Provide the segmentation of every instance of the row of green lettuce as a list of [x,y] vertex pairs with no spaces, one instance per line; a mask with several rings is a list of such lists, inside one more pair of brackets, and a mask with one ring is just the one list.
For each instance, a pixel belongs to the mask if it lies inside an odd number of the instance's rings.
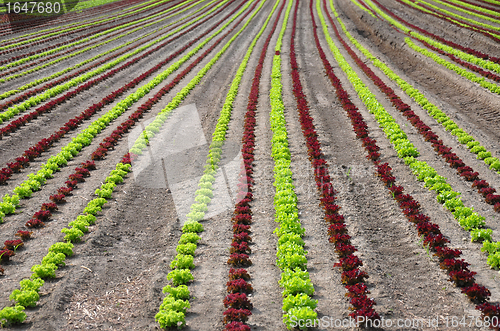
[[65,146],[61,150],[57,155],[51,156],[36,174],[33,173],[28,175],[28,179],[24,181],[13,190],[15,196],[5,195],[0,205],[0,223],[5,215],[14,213],[19,202],[19,199],[29,198],[32,194],[32,192],[40,190],[45,183],[46,179],[52,178],[53,172],[58,171],[60,167],[64,166],[79,153],[84,146],[89,146],[95,136],[108,126],[110,122],[117,118],[121,115],[135,103],[156,87],[216,36],[222,32],[235,18],[233,18],[225,24],[217,31],[198,45],[191,51],[147,83],[116,104],[111,110],[93,122],[84,130],[74,138]]
[[[19,73],[0,79],[0,83],[4,82],[27,75],[60,62],[88,51],[109,43],[156,24],[178,15],[196,5],[196,4],[183,10],[153,22],[148,23],[142,26],[137,27],[125,33],[119,35],[111,39],[103,41],[97,44],[89,46],[67,55],[58,58],[54,60]],[[66,48],[69,45],[64,45],[64,46],[24,58],[14,62],[12,62],[0,68],[1,70],[15,66],[33,60],[37,58],[55,53]],[[123,28],[124,27],[120,26],[84,39],[83,41],[79,41],[73,45],[75,45],[84,41],[88,41],[95,38]],[[217,0],[214,0],[187,16],[181,19],[183,20],[197,13]],[[155,31],[146,35],[150,35],[166,28],[180,21],[179,20],[162,26]],[[170,12],[173,9],[171,9],[166,12]],[[133,22],[135,26],[137,22]],[[133,24],[129,23],[127,26]],[[73,66],[74,69],[77,66]]]
[[456,136],[459,142],[468,148],[470,152],[476,154],[478,159],[482,159],[489,166],[491,170],[495,171],[500,174],[500,160],[496,157],[492,157],[492,153],[483,146],[471,135],[461,128],[448,116],[438,107],[427,99],[420,91],[401,78],[384,63],[378,59],[359,43],[348,31],[338,15],[335,11],[332,0],[330,0],[330,5],[340,24],[343,30],[353,45],[361,52],[390,79],[398,84],[401,89],[410,97],[414,100],[434,118],[439,123],[445,127],[452,135]]
[[[452,213],[454,217],[463,229],[471,232],[472,240],[486,240],[485,245],[491,242],[492,229],[481,229],[485,224],[484,217],[474,212],[472,207],[465,207],[459,196],[460,192],[454,191],[451,186],[446,182],[446,178],[438,175],[437,171],[425,162],[417,160],[419,153],[415,146],[410,142],[406,134],[400,127],[393,118],[376,99],[376,97],[362,81],[342,55],[330,36],[320,6],[320,0],[317,0],[317,8],[319,16],[327,42],[335,58],[353,86],[360,98],[366,106],[369,112],[373,114],[376,120],[397,152],[399,158],[403,159],[416,177],[418,181],[425,182],[425,187],[437,193],[436,200]],[[490,249],[487,263],[493,268],[500,266],[500,251]],[[334,11],[333,3],[330,1],[332,11]]]
[[391,24],[400,29],[404,32],[411,35],[413,37],[419,39],[428,43],[435,47],[454,55],[465,61],[472,63],[485,69],[500,73],[500,65],[494,62],[487,60],[482,59],[470,54],[461,51],[447,45],[441,43],[423,35],[411,30],[407,27],[394,19],[379,8],[369,0],[366,0],[366,3],[376,12],[385,19]]
[[280,53],[283,38],[293,1],[289,1],[282,27],[275,48],[276,54],[273,59],[271,78],[270,100],[271,108],[270,120],[272,135],[272,156],[274,160],[274,185],[276,191],[274,197],[275,220],[279,225],[274,232],[278,237],[277,258],[276,263],[281,271],[281,278],[279,284],[283,288],[282,293],[284,298],[282,309],[285,313],[283,320],[288,329],[294,328],[297,320],[306,320],[313,321],[317,320],[317,314],[314,310],[318,301],[311,298],[315,291],[307,270],[307,252],[304,248],[305,243],[302,238],[305,233],[298,215],[297,201],[298,201],[293,182],[291,167],[291,155],[288,145],[288,136],[284,112],[285,108],[282,95],[281,68],[281,57]]
[[[64,239],[68,242],[59,242],[51,246],[48,253],[42,260],[42,264],[34,265],[31,269],[33,273],[30,280],[21,280],[20,288],[13,291],[9,298],[16,303],[14,307],[6,307],[0,311],[0,321],[4,326],[23,322],[27,316],[24,312],[26,307],[34,307],[39,299],[39,289],[44,283],[43,278],[54,278],[57,267],[63,265],[66,257],[72,256],[74,246],[72,242],[78,242],[91,225],[95,223],[97,214],[102,210],[102,206],[108,201],[104,198],[99,197],[89,201],[82,214],[78,216],[75,220],[69,223],[70,228],[63,229]],[[205,67],[174,98],[156,117],[154,122],[149,125],[135,143],[133,148],[138,148],[145,137],[152,138],[159,128],[166,120],[170,112],[177,107],[217,60],[248,24],[250,19],[245,25]],[[174,268],[192,264],[193,260],[192,255],[196,247],[196,242],[201,238],[195,234],[203,230],[201,223],[193,222],[184,225],[180,243],[177,250],[182,257],[171,263]],[[123,182],[123,178],[132,169],[130,164],[118,163],[98,190],[96,190],[96,195],[105,192],[114,191],[117,184]],[[172,289],[169,285],[164,289],[179,299],[174,302],[172,306],[178,307],[183,298],[189,298],[189,291],[186,286]],[[180,285],[185,279],[192,279],[189,269],[176,269],[168,275],[169,279],[173,279],[174,283]],[[250,5],[252,0],[229,22],[224,26],[228,25]],[[217,31],[212,37],[221,32],[224,27]],[[229,122],[228,115],[222,117]],[[216,137],[220,137],[220,131]]]

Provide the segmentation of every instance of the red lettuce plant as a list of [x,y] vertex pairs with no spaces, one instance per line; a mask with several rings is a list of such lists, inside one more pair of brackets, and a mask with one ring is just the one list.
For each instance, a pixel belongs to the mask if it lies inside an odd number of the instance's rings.
[[[497,304],[492,304],[488,302],[486,302],[482,304],[477,306],[476,309],[480,310],[482,313],[483,318],[485,317],[489,317],[491,321],[495,316],[498,322],[499,319],[500,321],[500,306]],[[499,325],[495,326],[498,327],[498,326]]]
[[339,214],[335,214],[337,215],[325,215],[325,220],[327,223],[334,224],[344,223],[344,216]]
[[336,251],[338,254],[340,258],[342,258],[352,254],[357,250],[353,245],[341,243],[337,243],[335,246]]
[[434,254],[434,255],[438,257],[441,262],[442,262],[447,259],[448,259],[458,258],[462,253],[460,250],[456,249],[452,249],[448,247],[439,247],[439,246],[434,249],[436,250]]
[[231,280],[226,284],[228,293],[250,293],[254,290],[253,289],[250,283],[246,282],[244,279],[240,278],[235,280]]
[[478,190],[482,188],[486,188],[490,186],[489,185],[485,180],[475,180],[472,186],[473,188],[477,188]]
[[332,236],[339,234],[346,234],[347,232],[347,228],[345,224],[346,223],[334,223],[336,224],[331,224],[328,229],[328,233],[331,237]]
[[421,214],[413,214],[408,216],[409,221],[413,223],[417,224],[425,222],[429,222],[432,220],[427,215]]
[[247,254],[246,254],[235,253],[231,254],[227,262],[227,263],[231,265],[236,266],[246,267],[251,265],[252,263]]
[[3,262],[8,262],[10,258],[11,257],[15,255],[14,251],[7,249],[2,249],[4,250],[0,250],[0,261]]
[[449,271],[456,270],[462,270],[467,269],[467,268],[470,264],[464,261],[463,259],[459,260],[453,258],[451,259],[447,259],[443,260],[440,264],[441,268]]
[[449,272],[450,281],[454,282],[457,286],[462,287],[472,286],[473,285],[475,280],[473,276],[477,274],[478,273],[467,270],[453,270]]
[[[362,308],[356,310],[349,314],[349,316],[355,320],[365,321],[363,322],[365,323],[359,326],[365,326],[365,327],[373,323],[374,320],[380,320],[380,316],[379,315],[374,309],[370,308]],[[370,320],[372,322],[367,322]]]
[[251,242],[251,238],[247,232],[240,232],[242,233],[237,233],[233,235],[233,239],[232,242],[235,242],[240,243],[245,241],[246,242]]
[[245,269],[237,269],[231,268],[229,272],[229,280],[233,280],[240,279],[249,280],[250,278],[250,277],[248,273]]
[[227,308],[242,309],[251,309],[254,307],[248,299],[246,294],[244,293],[231,293],[233,294],[228,294],[225,298],[223,302],[225,307]]
[[15,239],[17,240],[6,240],[4,243],[4,249],[15,251],[16,250],[24,245],[23,241],[19,239]]
[[247,214],[240,214],[233,216],[232,221],[236,224],[242,224],[247,225],[251,224],[252,218],[252,216]]
[[224,319],[224,323],[229,324],[227,323],[236,322],[245,322],[247,321],[249,316],[252,315],[251,311],[247,309],[239,309],[229,308],[229,309],[224,312],[223,311]]
[[342,272],[342,283],[346,285],[353,285],[357,283],[364,282],[365,279],[369,278],[368,274],[365,272],[358,269],[352,269],[354,270],[350,270]]
[[59,209],[55,203],[43,203],[41,209],[41,211],[48,211],[53,212]]
[[50,196],[49,199],[55,203],[58,204],[66,203],[65,196],[64,194],[55,194]]
[[69,178],[70,181],[83,182],[85,181],[84,176],[82,174],[76,173],[74,174],[70,174],[68,178]]
[[242,233],[251,233],[249,225],[238,224],[234,224],[233,227],[233,233],[237,233],[235,234]]
[[478,285],[476,283],[471,286],[462,288],[462,293],[466,294],[470,300],[476,303],[482,303],[486,301],[487,298],[491,296],[491,293],[486,287]]
[[19,237],[24,241],[30,239],[33,232],[30,231],[18,230],[18,232],[14,235]]
[[50,211],[45,211],[39,210],[41,211],[37,211],[32,217],[34,219],[38,219],[42,221],[48,221],[52,215]]
[[72,195],[73,187],[62,187],[60,188],[59,188],[57,192],[59,193],[57,194],[61,194],[67,196]]
[[27,221],[25,225],[26,227],[31,228],[37,228],[42,227],[46,224],[45,223],[38,219],[32,219],[28,221]]
[[356,256],[354,255],[350,255],[348,256],[340,259],[339,262],[334,264],[334,267],[339,267],[343,269],[345,271],[349,271],[357,268],[363,265],[362,261]]
[[369,298],[365,295],[360,295],[362,296],[356,296],[350,299],[350,301],[351,305],[355,308],[352,310],[367,309],[371,308],[376,304],[374,300]]
[[450,241],[446,238],[440,233],[438,234],[430,233],[425,237],[423,245],[424,243],[424,245],[429,247],[435,249],[436,247],[443,246],[448,243]]
[[15,173],[20,172],[20,168],[21,170],[23,167],[21,163],[17,162],[10,162],[12,163],[7,163],[7,167],[8,167]]
[[240,243],[233,242],[231,245],[230,253],[233,254],[233,253],[237,253],[250,254],[251,252],[251,250],[247,242],[243,242],[239,244]]
[[344,295],[351,298],[356,297],[362,296],[370,293],[365,283],[357,283],[353,285],[347,285],[345,286],[348,292]]
[[77,187],[78,182],[75,180],[69,180],[64,183],[66,184],[68,188],[73,188],[73,189]]
[[422,222],[417,224],[417,229],[419,236],[425,235],[423,236],[425,236],[429,234],[430,233],[438,234],[440,233],[439,226],[436,224],[428,222]]
[[347,234],[334,234],[336,235],[332,235],[329,239],[329,242],[334,244],[339,243],[349,244],[350,240],[351,237]]
[[496,189],[489,187],[483,187],[485,188],[481,188],[477,191],[485,197],[490,194],[492,194],[496,192]]
[[96,168],[96,167],[95,163],[96,162],[88,160],[90,161],[87,161],[81,164],[81,168],[83,168],[89,170],[95,170]]

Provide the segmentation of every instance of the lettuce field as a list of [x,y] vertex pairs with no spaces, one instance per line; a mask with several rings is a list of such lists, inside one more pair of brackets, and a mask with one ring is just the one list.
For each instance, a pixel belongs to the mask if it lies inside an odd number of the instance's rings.
[[319,330],[500,330],[500,0],[44,0],[35,2],[3,0],[0,15],[0,327],[11,330]]

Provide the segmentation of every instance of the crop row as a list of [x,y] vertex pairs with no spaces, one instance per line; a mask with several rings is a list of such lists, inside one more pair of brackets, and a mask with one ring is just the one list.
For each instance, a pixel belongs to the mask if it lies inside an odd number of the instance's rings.
[[407,95],[413,99],[435,119],[447,129],[453,135],[457,137],[459,142],[468,148],[472,153],[476,154],[478,159],[482,158],[491,169],[500,173],[500,161],[496,158],[492,158],[490,152],[469,134],[465,130],[461,128],[449,117],[440,109],[426,98],[420,91],[401,78],[386,65],[374,56],[365,48],[360,45],[348,32],[344,25],[341,23],[342,28],[352,43],[376,66],[389,78],[398,84]]
[[[375,118],[398,154],[410,168],[419,181],[425,181],[425,186],[430,190],[437,191],[437,201],[446,207],[465,230],[473,230],[472,237],[477,240],[486,239],[491,240],[492,231],[479,229],[485,225],[485,218],[473,212],[473,208],[465,207],[462,201],[457,197],[461,193],[453,191],[451,186],[446,182],[446,178],[439,176],[436,170],[431,167],[425,162],[417,160],[419,153],[393,118],[383,107],[372,93],[359,78],[352,68],[346,62],[329,36],[327,38],[330,48],[353,84],[356,91],[371,113],[374,114]],[[429,127],[422,123],[416,115],[400,102],[396,102],[401,109],[409,119],[417,124],[419,130],[429,132],[426,138],[431,141],[436,150],[440,152],[454,168],[462,168],[460,173],[468,172],[471,180],[477,179],[477,175],[470,172],[471,168],[466,166],[454,153],[450,153],[451,149],[445,147],[442,142],[437,140],[437,135],[431,132]],[[478,192],[484,195],[488,203],[494,204],[500,197],[492,194],[496,191],[492,188],[485,194]],[[496,258],[494,253],[488,260],[488,264],[492,267],[497,267],[500,263],[500,253]],[[327,11],[330,22],[336,31],[336,28],[331,17]],[[375,80],[379,80],[372,71],[369,75]],[[484,182],[485,187],[489,187],[489,183]],[[326,0],[323,1],[326,9]]]
[[271,155],[274,161],[274,185],[276,191],[274,197],[275,220],[279,225],[274,231],[278,238],[277,256],[276,263],[281,271],[281,279],[279,283],[282,288],[284,316],[283,320],[289,329],[293,327],[297,320],[312,321],[317,320],[317,314],[314,310],[318,302],[310,297],[316,292],[307,271],[307,253],[304,249],[305,243],[302,238],[306,232],[302,226],[298,214],[297,197],[290,167],[291,163],[291,155],[288,146],[288,137],[282,96],[281,69],[281,51],[282,41],[287,24],[293,1],[289,1],[281,29],[276,43],[271,76],[270,102],[271,106],[270,121],[272,133],[272,144]]
[[[249,257],[251,250],[249,244],[251,240],[250,233],[250,228],[252,221],[252,212],[250,203],[253,199],[252,190],[254,182],[253,177],[253,165],[254,159],[256,115],[259,92],[259,86],[264,62],[271,39],[277,26],[285,5],[287,1],[283,1],[260,54],[259,61],[256,67],[248,100],[245,116],[241,150],[243,161],[238,186],[240,190],[237,195],[238,199],[232,218],[233,228],[233,236],[228,263],[233,267],[241,267],[237,269],[230,268],[227,286],[228,294],[224,300],[224,305],[227,310],[223,313],[226,331],[250,331],[250,327],[244,323],[248,317],[253,306],[247,295],[253,290],[248,281],[250,276],[245,268],[252,263]],[[262,34],[280,1],[276,1],[275,6],[258,34]]]
[[[58,155],[52,156],[37,174],[49,178],[52,174],[52,172],[79,153],[78,149],[79,145],[89,145],[95,135],[108,125],[111,120],[118,117],[134,103],[144,96],[165,79],[183,63],[187,60],[230,24],[236,18],[234,17],[210,37],[205,40],[194,49],[182,58],[160,74],[147,84],[115,105],[110,111],[94,122],[67,145],[62,150]],[[176,84],[216,46],[213,45],[187,68],[182,72],[168,85],[158,92],[159,94],[147,101],[152,104],[157,102],[161,96],[171,89]],[[36,183],[32,182],[31,178],[35,174],[30,174],[28,180],[22,183],[14,189],[15,196],[21,198],[31,196],[32,190],[39,187]],[[6,214],[10,214],[14,212],[16,206],[9,200],[13,199],[7,194],[0,205],[0,212]],[[33,188],[29,185],[33,183]],[[0,213],[2,220],[4,218]],[[223,36],[218,41],[222,40]],[[145,107],[150,107],[149,104]]]
[[[324,218],[328,226],[329,241],[334,244],[335,250],[339,257],[339,261],[333,265],[342,269],[341,279],[348,292],[346,296],[350,298],[352,312],[348,315],[355,320],[367,322],[369,320],[373,321],[380,318],[378,314],[373,308],[375,301],[366,295],[370,293],[364,281],[369,276],[366,272],[359,269],[363,264],[360,258],[353,254],[357,249],[351,243],[344,217],[339,211],[341,207],[335,203],[336,193],[332,185],[328,170],[328,164],[324,157],[312,117],[309,112],[309,108],[306,96],[303,92],[299,69],[296,58],[295,47],[295,36],[296,32],[298,1],[295,8],[290,47],[290,62],[292,70],[293,91],[297,104],[299,119],[308,150],[308,155],[314,170],[315,181],[320,195],[320,204],[325,214]],[[315,43],[320,44],[315,23],[313,28]],[[320,57],[325,64],[326,57],[324,52],[320,51]]]
[[[441,268],[447,271],[450,281],[461,287],[463,292],[473,303],[477,304],[476,308],[482,312],[485,321],[500,316],[500,306],[486,302],[491,295],[487,288],[476,283],[474,277],[476,273],[468,269],[469,264],[462,259],[456,259],[462,254],[460,250],[447,247],[448,240],[441,233],[437,224],[431,222],[431,218],[420,211],[420,204],[410,194],[403,194],[404,188],[396,183],[396,178],[392,175],[391,168],[387,163],[382,164],[378,157],[372,158],[372,147],[378,147],[375,139],[369,137],[368,127],[357,107],[352,103],[348,94],[343,88],[340,82],[331,69],[326,57],[324,63],[326,72],[337,92],[338,97],[351,120],[352,125],[358,139],[362,140],[362,144],[365,148],[368,158],[372,160],[377,169],[377,175],[385,185],[392,196],[399,204],[400,208],[409,221],[416,225],[419,236],[424,236],[423,242],[439,259]],[[328,44],[332,46],[331,39],[328,33],[327,26],[320,7],[320,0],[316,1],[316,7]],[[345,60],[341,61],[337,60],[343,69],[349,66]],[[312,0],[311,1],[311,15],[314,26],[314,16],[312,10]],[[350,83],[356,84],[360,80],[351,80],[348,74]],[[321,45],[317,42],[317,47],[321,54]],[[325,12],[330,16],[325,2]]]
[[[40,103],[86,81],[90,78],[103,72],[113,67],[131,57],[162,41],[202,18],[202,16],[167,34],[163,35],[159,38],[124,55],[115,60],[100,67],[90,72],[73,79],[66,83],[54,87],[47,90],[41,95],[34,96],[21,104],[10,108],[6,111],[0,114],[0,119],[5,120],[9,119],[21,112],[25,111],[31,107]],[[41,107],[48,110],[67,99],[77,94],[81,90],[88,89],[101,81],[134,64],[137,60],[148,56],[165,45],[164,43],[126,63],[119,68],[107,73],[100,77],[83,85],[79,86],[76,90],[72,91],[57,99],[52,101]],[[16,129],[21,123],[14,123],[1,129],[0,132],[4,135],[11,132],[12,129]],[[219,6],[228,1],[224,0]]]

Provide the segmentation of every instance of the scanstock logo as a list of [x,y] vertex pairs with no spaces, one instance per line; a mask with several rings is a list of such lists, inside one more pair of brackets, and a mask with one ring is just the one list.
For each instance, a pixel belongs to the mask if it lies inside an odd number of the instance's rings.
[[39,25],[45,24],[58,17],[73,10],[79,1],[77,0],[36,0],[32,1],[28,0],[0,0],[1,16],[1,22],[10,24],[13,28],[25,26],[33,27]]
[[[184,224],[190,211],[190,206],[194,203],[199,181],[207,164],[207,159],[211,138],[210,134],[206,137],[200,119],[200,115],[195,105],[192,104],[175,109],[157,134],[150,141],[148,146],[137,159],[132,162],[132,169],[136,185],[150,189],[170,192],[173,198],[178,219]],[[215,182],[213,186],[213,197],[208,207],[208,211],[205,215],[205,219],[216,216],[228,210],[232,210],[237,200],[237,193],[242,191],[238,186],[238,178],[243,162],[239,144],[226,141],[223,148],[224,154],[215,176]],[[127,141],[130,150],[146,126],[155,119],[151,118],[131,131]]]

